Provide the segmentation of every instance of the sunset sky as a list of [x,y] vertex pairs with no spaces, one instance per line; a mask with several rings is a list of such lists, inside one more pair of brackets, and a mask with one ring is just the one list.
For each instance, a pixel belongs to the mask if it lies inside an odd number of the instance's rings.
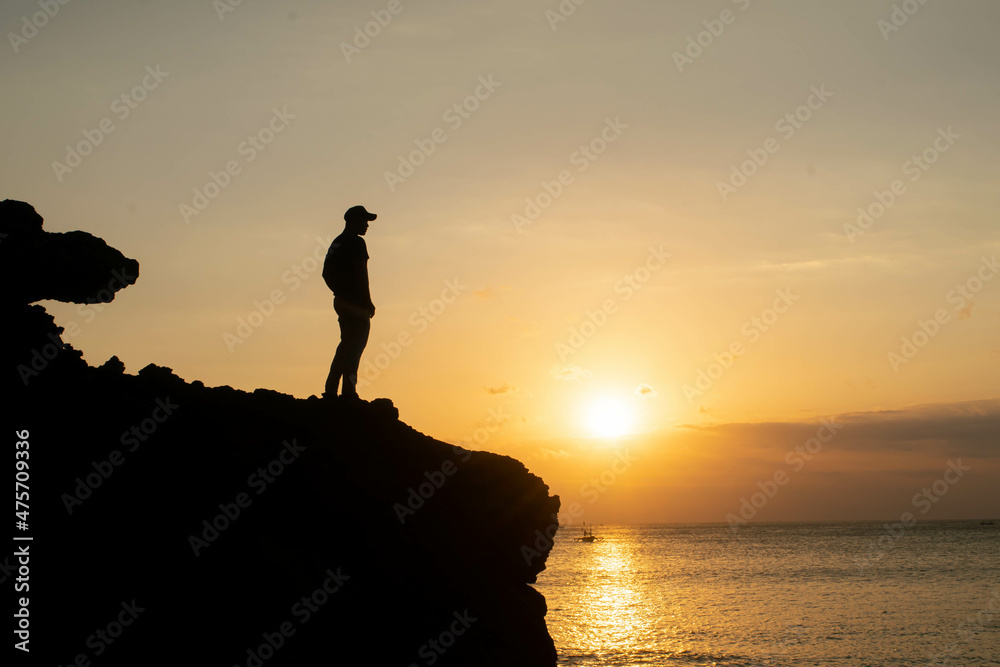
[[[755,520],[895,519],[957,459],[970,468],[921,519],[984,518],[1000,514],[1000,226],[1000,75],[1000,4],[987,0],[940,2],[761,0],[572,2],[388,0],[371,2],[68,2],[50,17],[28,0],[11,0],[0,7],[4,35],[3,196],[33,204],[50,232],[86,229],[141,263],[141,279],[101,308],[44,302],[92,366],[118,354],[132,374],[150,362],[170,367],[183,378],[249,390],[266,387],[304,397],[320,393],[338,338],[337,321],[318,265],[350,206],[361,203],[379,216],[366,235],[375,316],[362,367],[362,397],[391,397],[405,423],[439,439],[515,456],[594,522],[723,521],[779,470],[790,477]],[[832,416],[842,425],[799,470],[786,458]],[[602,471],[613,483],[594,492]]]

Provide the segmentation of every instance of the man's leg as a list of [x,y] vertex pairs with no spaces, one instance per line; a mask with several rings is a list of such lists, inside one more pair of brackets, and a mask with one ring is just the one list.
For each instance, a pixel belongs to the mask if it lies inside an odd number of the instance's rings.
[[[361,356],[366,346],[369,337],[371,321],[369,317],[352,318],[342,318],[342,322],[347,320],[347,325],[343,329],[341,346],[344,348],[342,373],[343,377],[343,396],[357,396],[356,386]],[[337,354],[340,355],[341,350],[339,345]]]
[[345,348],[345,341],[349,339],[349,324],[345,326],[345,318],[342,314],[338,319],[341,332],[341,340],[337,347],[334,357],[332,361],[328,377],[326,382],[324,396],[336,396],[344,369],[344,362],[346,357]]
[[342,373],[342,365],[340,347],[342,346],[338,344],[338,348],[331,365],[327,380],[325,385],[324,396],[336,396],[341,379]]

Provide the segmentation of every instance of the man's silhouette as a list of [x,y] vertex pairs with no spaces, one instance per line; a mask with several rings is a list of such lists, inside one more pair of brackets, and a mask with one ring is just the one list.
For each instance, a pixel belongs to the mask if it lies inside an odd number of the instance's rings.
[[323,398],[331,398],[337,395],[338,385],[343,377],[341,396],[357,399],[357,375],[361,357],[368,340],[370,329],[370,321],[376,311],[370,296],[367,262],[369,257],[363,236],[376,216],[360,205],[349,208],[344,215],[345,229],[331,244],[324,263],[323,278],[334,293],[333,305],[339,319],[341,339],[332,362]]

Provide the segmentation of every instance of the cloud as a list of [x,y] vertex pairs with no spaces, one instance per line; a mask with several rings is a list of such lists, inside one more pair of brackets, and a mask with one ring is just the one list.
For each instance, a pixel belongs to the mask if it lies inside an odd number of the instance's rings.
[[852,389],[859,389],[861,388],[872,389],[877,387],[877,383],[871,378],[866,376],[863,381],[858,381],[856,382],[849,379],[845,380],[845,384]]
[[538,338],[541,332],[541,328],[534,322],[530,322],[514,317],[508,318],[508,320],[516,329],[516,334],[519,338],[534,339]]
[[570,456],[569,453],[564,450],[560,449],[558,451],[546,448],[539,448],[539,456],[543,459],[562,458],[566,458]]
[[505,383],[498,387],[486,387],[485,389],[488,394],[493,395],[500,395],[510,393],[517,393],[517,388]]
[[593,373],[574,364],[564,364],[562,365],[556,365],[552,367],[551,372],[552,376],[557,380],[574,381],[582,381],[591,378]]
[[640,398],[650,399],[655,398],[659,394],[651,386],[644,384],[639,384],[634,391],[634,395]]
[[[839,414],[827,418],[844,425],[823,448],[872,454],[879,452],[923,452],[948,457],[966,456],[971,457],[1000,458],[1000,398],[957,403],[920,405],[896,410],[871,411]],[[786,449],[814,437],[820,422],[769,422],[765,423],[727,423],[703,426],[685,425],[686,428],[719,435],[736,437],[745,444],[760,447]]]
[[493,298],[506,291],[508,291],[509,287],[501,287],[495,290],[488,285],[486,287],[473,293],[476,297],[485,300]]

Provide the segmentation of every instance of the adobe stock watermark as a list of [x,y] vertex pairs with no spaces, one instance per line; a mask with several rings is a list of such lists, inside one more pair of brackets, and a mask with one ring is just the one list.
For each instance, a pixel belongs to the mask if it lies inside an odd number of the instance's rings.
[[[705,19],[702,23],[705,29],[692,36],[688,36],[686,47],[683,53],[679,51],[674,51],[672,57],[679,72],[683,73],[685,66],[693,64],[695,60],[701,57],[722,35],[728,25],[732,25],[736,20],[738,16],[733,10],[727,8],[721,11],[717,19]],[[751,6],[753,0],[730,0],[742,12]]]
[[162,72],[159,63],[155,66],[146,66],[145,74],[137,85],[119,96],[110,105],[110,110],[114,116],[108,116],[100,120],[93,129],[82,129],[83,138],[74,145],[65,145],[66,152],[62,162],[56,160],[50,163],[58,182],[62,183],[66,175],[71,173],[82,164],[84,159],[95,151],[116,128],[115,117],[118,122],[124,122],[138,106],[169,76],[169,72]]
[[[856,224],[844,223],[843,228],[850,243],[855,243],[855,237],[863,234],[895,204],[897,199],[908,192],[908,185],[902,179],[894,179],[885,191],[873,191],[874,200],[867,205],[857,209]],[[937,135],[931,144],[921,152],[914,155],[902,164],[901,169],[904,176],[908,176],[911,183],[915,183],[940,159],[941,155],[949,150],[962,136],[953,132],[952,127],[948,125],[948,129],[938,128]]]
[[[119,605],[121,609],[114,618],[103,627],[99,628],[86,638],[85,644],[87,648],[92,650],[93,657],[98,657],[104,654],[124,633],[126,628],[130,627],[146,609],[137,605],[137,600],[132,598],[131,602],[122,601]],[[91,662],[91,653],[81,651],[69,664],[84,667],[89,666]]]
[[[106,286],[86,299],[86,303],[77,306],[77,313],[83,317],[85,323],[90,323],[114,297],[115,292],[135,283],[138,276],[130,274],[128,266],[123,266],[120,270],[116,269],[111,271],[112,277]],[[69,346],[69,342],[63,342],[55,332],[49,332],[47,336],[50,341],[37,348],[33,348],[26,363],[18,364],[17,373],[26,387],[32,379],[40,375],[59,354],[63,350]],[[66,325],[62,333],[69,339],[76,338],[83,329],[74,319]]]
[[549,9],[545,11],[545,17],[552,31],[556,31],[560,23],[566,22],[576,11],[578,7],[584,4],[588,0],[560,0],[555,10]]
[[185,224],[189,224],[192,218],[201,214],[231,183],[234,178],[243,172],[244,165],[251,163],[274,141],[277,136],[286,130],[291,121],[298,117],[287,111],[287,105],[281,109],[273,108],[272,115],[265,125],[255,133],[248,136],[236,146],[236,153],[244,160],[234,159],[228,160],[220,171],[209,170],[209,179],[203,186],[192,188],[193,196],[190,203],[182,202],[178,205],[179,212]]
[[458,278],[446,281],[438,297],[419,307],[409,316],[408,321],[411,328],[399,332],[394,340],[380,345],[381,351],[376,354],[373,361],[368,357],[359,368],[357,388],[364,388],[372,383],[398,359],[406,348],[413,344],[416,335],[423,333],[449,308],[468,287],[459,283]]
[[384,9],[371,10],[370,14],[373,20],[360,25],[355,26],[353,38],[350,43],[341,40],[339,47],[347,63],[351,63],[354,56],[361,54],[364,49],[371,45],[373,39],[379,36],[391,23],[394,17],[402,13],[405,8],[401,0],[389,0]]
[[407,667],[419,667],[423,664],[430,666],[434,665],[479,618],[472,616],[468,608],[460,613],[456,611],[452,614],[454,620],[449,624],[448,628],[440,633],[437,637],[430,639],[418,649],[417,655],[424,662],[416,663],[410,663]]
[[18,32],[8,32],[8,38],[14,53],[18,54],[22,46],[26,45],[32,39],[59,13],[62,7],[68,5],[71,0],[38,0],[36,4],[42,10],[32,14],[30,17],[26,15],[21,18],[21,26]]
[[231,355],[232,354],[271,318],[279,306],[286,302],[290,294],[295,292],[310,278],[322,269],[329,246],[333,240],[332,235],[326,238],[316,237],[317,243],[312,252],[299,261],[293,264],[280,275],[282,284],[290,286],[287,293],[279,288],[273,289],[265,299],[252,301],[253,308],[245,318],[241,316],[237,318],[234,332],[225,331],[222,335],[223,341]]
[[[632,455],[627,448],[615,452],[614,458],[608,468],[603,471],[597,476],[590,479],[580,487],[579,493],[591,506],[612,486],[618,481],[619,477],[629,470],[633,465],[639,461],[638,457]],[[571,518],[578,518],[583,512],[577,512],[577,517],[570,511]]]
[[238,8],[244,4],[244,0],[212,0],[212,7],[215,11],[221,23],[224,22],[227,14],[235,12]]
[[[946,308],[938,308],[928,320],[918,319],[917,326],[912,333],[901,337],[901,344],[898,350],[894,348],[887,353],[887,360],[894,373],[898,373],[901,366],[908,363],[939,334],[943,326],[952,321],[952,317]],[[945,299],[948,304],[952,304],[960,318],[963,311],[971,305],[973,299],[1000,271],[1000,264],[997,260],[997,255],[990,257],[983,256],[979,266],[972,276],[958,284],[946,294]]]
[[[300,627],[308,623],[315,614],[320,611],[351,577],[343,573],[341,567],[337,567],[336,571],[329,567],[324,573],[325,577],[321,585],[308,594],[303,596],[293,604],[289,612],[292,617],[297,620]],[[292,621],[283,621],[274,632],[261,632],[261,643],[246,649],[244,667],[261,667],[267,661],[274,657],[290,638],[294,636],[298,629]],[[238,663],[233,667],[240,667]]]
[[[749,158],[738,165],[732,164],[729,178],[725,181],[717,181],[716,186],[721,198],[725,202],[742,187],[769,161],[770,157],[779,151],[781,147],[780,141],[773,137],[768,137],[759,148],[752,148],[745,150]],[[810,93],[803,104],[779,118],[774,124],[774,129],[787,142],[813,118],[815,113],[822,109],[834,94],[826,89],[824,84],[810,86]]]
[[883,37],[887,43],[891,34],[898,31],[926,4],[928,0],[904,0],[899,4],[893,4],[888,20],[884,19],[880,19],[875,22]]
[[[19,567],[15,566],[11,561],[11,557],[6,555],[1,563],[0,561],[0,585],[5,583],[16,574],[18,574]],[[18,558],[18,552],[14,552],[14,557]]]
[[[30,611],[30,596],[15,597],[17,610],[13,615],[15,628],[13,632],[20,641],[14,642],[14,648],[30,654],[30,636],[32,629],[31,625],[32,621]],[[14,584],[14,590],[21,593],[30,591],[30,562],[31,556],[29,543],[22,543],[13,554],[18,561],[16,584]],[[4,580],[13,575],[13,571],[5,575]]]
[[1000,613],[1000,589],[994,589],[992,595],[989,599],[987,605],[974,614],[967,617],[957,630],[957,634],[962,637],[961,642],[955,641],[944,649],[928,657],[928,665],[947,665],[952,658],[961,650],[961,644],[969,644],[981,632],[996,620],[996,616]]
[[119,443],[128,448],[123,451],[115,449],[110,452],[107,459],[91,462],[92,472],[75,479],[76,485],[71,493],[63,493],[61,498],[69,516],[85,501],[90,498],[97,489],[102,486],[125,461],[125,455],[133,453],[139,449],[180,406],[172,401],[169,395],[164,398],[158,398],[149,416],[122,432]]
[[[541,181],[541,190],[534,196],[525,198],[525,207],[522,213],[515,212],[511,216],[512,223],[517,233],[522,233],[524,228],[537,220],[564,191],[567,187],[575,182],[575,176],[572,171],[565,169],[560,171],[552,181]],[[604,126],[598,135],[571,153],[568,159],[571,165],[576,167],[576,173],[583,173],[606,152],[609,146],[616,141],[629,126],[620,121],[620,117],[616,116],[614,120],[606,117]]]
[[[914,509],[918,509],[921,515],[926,515],[973,467],[963,465],[960,458],[955,461],[947,460],[947,467],[941,477],[930,485],[923,488],[911,498],[911,503]],[[910,511],[901,513],[899,521],[892,524],[883,524],[885,534],[876,539],[870,540],[867,558],[857,557],[855,563],[859,570],[864,570],[883,558],[888,550],[892,548],[917,522],[917,517]]]
[[[459,470],[459,464],[467,462],[471,457],[473,452],[453,444],[452,451],[458,462],[446,458],[437,469],[424,472],[423,479],[416,486],[408,487],[405,502],[393,504],[393,509],[401,525],[409,518],[414,515],[442,488],[449,478]],[[507,421],[508,416],[501,408],[497,410],[490,409],[488,419],[473,431],[473,440],[480,445],[485,444],[494,433],[498,432],[503,423]]]
[[[639,462],[639,458],[633,455],[626,448],[617,450],[609,466],[598,475],[591,478],[580,487],[579,494],[586,500],[588,505],[593,505],[635,464]],[[552,521],[544,530],[536,529],[534,543],[521,545],[520,551],[527,565],[531,565],[535,558],[541,558],[544,552],[552,548],[555,536],[558,530],[560,513],[551,514]],[[568,515],[571,520],[576,521],[584,516],[586,509],[580,502],[575,500],[562,513]]]
[[[696,397],[701,396],[732,367],[736,360],[746,354],[747,348],[742,339],[737,338],[721,353],[713,355],[714,360],[703,369],[699,369],[694,385],[684,384],[683,391],[690,405]],[[790,288],[776,290],[777,297],[770,307],[763,309],[760,314],[745,321],[740,328],[740,332],[749,345],[756,342],[777,323],[781,315],[787,312],[801,296],[792,293]]]
[[[569,335],[565,342],[560,341],[555,344],[555,349],[561,361],[565,362],[571,356],[577,352],[606,325],[610,317],[620,311],[618,297],[611,297],[603,301],[599,309],[587,310],[584,321],[569,328]],[[613,289],[614,294],[621,295],[621,302],[627,301],[650,280],[654,274],[665,266],[667,258],[672,257],[672,253],[664,252],[662,244],[657,248],[650,246],[645,262],[615,282]]]
[[[449,459],[445,460],[438,469],[424,472],[424,480],[415,487],[409,487],[405,503],[395,503],[393,508],[400,523],[403,524],[429,501],[453,474],[459,471],[459,463],[466,463],[472,456],[473,452],[457,445],[452,445],[451,452],[457,459],[457,463]],[[464,443],[472,441],[481,446],[488,442],[492,435],[498,432],[500,428],[509,418],[501,408],[495,410],[491,408],[487,419],[473,430],[471,437],[460,441]]]
[[746,524],[775,497],[780,489],[791,481],[791,475],[799,472],[821,451],[824,444],[830,442],[845,425],[836,422],[836,417],[830,417],[822,420],[815,435],[786,453],[783,461],[792,468],[790,472],[783,469],[777,469],[770,478],[757,482],[758,491],[751,494],[749,500],[745,497],[740,497],[740,505],[736,514],[729,512],[724,516],[734,536],[740,527]]
[[[253,499],[247,492],[239,492],[232,503],[219,503],[219,514],[202,521],[203,528],[198,536],[193,533],[188,536],[188,543],[196,557],[218,539],[241,515],[245,509],[251,506]],[[286,440],[282,442],[283,448],[276,457],[265,466],[260,467],[248,476],[246,483],[258,496],[264,493],[285,471],[287,467],[294,463],[306,448],[298,445],[295,437],[290,443]]]
[[[394,171],[384,171],[384,177],[390,192],[395,192],[396,188],[406,182],[427,159],[437,151],[438,146],[445,143],[449,138],[448,131],[441,127],[437,127],[429,133],[428,137],[414,140],[415,149],[406,155],[398,154],[398,165]],[[493,80],[493,74],[478,77],[479,84],[470,95],[448,107],[442,114],[442,119],[448,126],[452,132],[456,131],[480,108],[481,104],[493,96],[502,83]]]

